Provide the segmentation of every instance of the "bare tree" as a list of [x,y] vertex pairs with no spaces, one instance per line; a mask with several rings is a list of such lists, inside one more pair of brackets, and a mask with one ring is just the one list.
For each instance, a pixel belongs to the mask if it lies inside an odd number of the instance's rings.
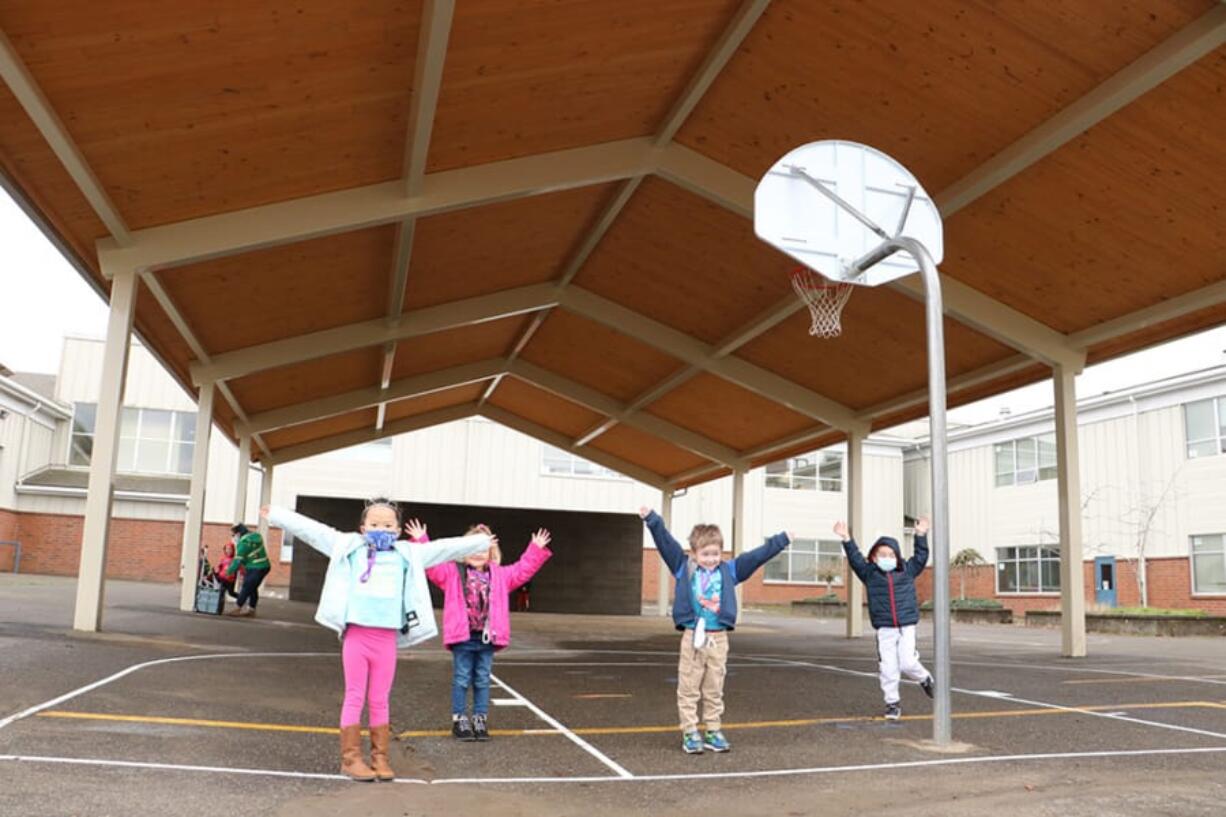
[[1168,501],[1176,497],[1175,487],[1182,468],[1182,463],[1169,477],[1157,497],[1152,499],[1141,493],[1133,507],[1124,514],[1125,523],[1131,525],[1136,552],[1137,566],[1135,574],[1141,606],[1149,607],[1146,553],[1151,535],[1160,531],[1156,524],[1160,512]]
[[951,561],[951,565],[959,569],[960,600],[965,600],[966,596],[965,591],[965,574],[966,568],[987,564],[984,559],[974,548],[966,548],[961,550],[955,555]]

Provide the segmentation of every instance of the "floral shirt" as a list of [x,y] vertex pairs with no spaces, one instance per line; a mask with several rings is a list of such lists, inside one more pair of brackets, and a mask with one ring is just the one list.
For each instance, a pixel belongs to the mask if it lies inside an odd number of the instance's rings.
[[490,577],[489,569],[479,570],[471,568],[465,568],[465,596],[470,632],[483,632],[488,621],[489,609]]

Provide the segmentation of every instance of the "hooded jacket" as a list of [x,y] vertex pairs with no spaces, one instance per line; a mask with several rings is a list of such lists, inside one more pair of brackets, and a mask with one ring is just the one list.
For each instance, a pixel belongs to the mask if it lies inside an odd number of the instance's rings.
[[[693,629],[697,623],[691,579],[695,564],[667,529],[661,516],[653,511],[643,520],[652,535],[659,553],[675,579],[675,598],[672,615],[677,630]],[[760,567],[787,547],[790,542],[787,533],[780,533],[768,538],[766,543],[731,560],[720,562],[721,580],[720,604],[717,616],[722,627],[730,632],[735,629],[738,612],[735,590],[737,584],[747,580]]]
[[[284,508],[272,506],[268,514],[269,523],[283,529],[329,558],[315,620],[342,636],[347,625],[348,596],[351,585],[351,554],[357,549],[367,547],[363,535],[356,532],[345,533]],[[397,637],[397,648],[402,649],[436,636],[438,632],[426,579],[426,569],[437,564],[462,558],[489,549],[489,536],[479,535],[437,540],[426,544],[413,545],[406,541],[397,541],[393,547],[404,560],[406,569],[403,593],[404,626]]]
[[915,587],[915,579],[922,573],[928,559],[927,536],[916,534],[914,542],[914,556],[904,562],[897,540],[889,537],[879,538],[873,546],[887,545],[894,551],[897,563],[896,569],[888,574],[866,559],[853,538],[842,543],[851,568],[866,586],[871,623],[875,629],[913,625],[919,622],[919,608]]
[[[490,581],[488,619],[491,643],[496,650],[501,650],[510,644],[509,595],[530,579],[553,554],[549,549],[530,544],[519,559],[511,565],[489,563]],[[443,622],[443,642],[449,648],[458,643],[467,642],[471,636],[468,618],[468,610],[464,590],[464,571],[461,564],[451,561],[428,568],[426,572],[429,580],[444,591]],[[415,540],[416,543],[425,543],[426,539]]]

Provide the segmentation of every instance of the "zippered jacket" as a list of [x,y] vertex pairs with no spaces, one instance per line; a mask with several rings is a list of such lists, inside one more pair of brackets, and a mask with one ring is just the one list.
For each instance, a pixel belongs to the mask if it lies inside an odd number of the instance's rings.
[[[360,533],[338,531],[324,524],[284,508],[274,506],[269,509],[268,522],[283,529],[329,558],[329,564],[326,573],[315,620],[342,636],[346,627],[352,563],[349,557],[355,550],[366,547],[365,539]],[[488,550],[491,541],[484,533],[415,545],[405,540],[395,542],[394,548],[404,560],[403,606],[404,624],[397,637],[397,648],[402,649],[436,636],[438,632],[426,578],[426,568]]]
[[852,570],[866,586],[871,623],[876,630],[885,627],[901,627],[918,623],[920,615],[915,586],[915,580],[923,571],[928,559],[927,536],[917,535],[914,542],[914,556],[904,562],[898,542],[891,537],[882,537],[872,546],[887,545],[895,552],[897,568],[888,574],[864,557],[853,538],[842,543]]
[[[672,615],[677,630],[693,629],[697,623],[691,578],[696,564],[667,529],[661,516],[653,511],[643,520],[653,537],[659,554],[675,579],[675,598]],[[717,617],[722,627],[730,632],[735,629],[738,611],[735,590],[737,584],[747,580],[763,565],[787,547],[790,542],[787,533],[780,533],[768,538],[764,544],[737,557],[720,563],[721,579],[720,603]]]

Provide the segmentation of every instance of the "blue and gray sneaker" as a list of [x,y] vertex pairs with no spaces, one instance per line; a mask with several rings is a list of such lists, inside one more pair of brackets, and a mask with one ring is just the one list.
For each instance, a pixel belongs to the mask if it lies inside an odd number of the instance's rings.
[[722,731],[707,731],[702,742],[705,748],[718,753],[726,752],[730,750],[730,745],[722,733]]
[[683,735],[683,750],[689,754],[701,754],[703,751],[703,742],[699,733],[695,731]]

